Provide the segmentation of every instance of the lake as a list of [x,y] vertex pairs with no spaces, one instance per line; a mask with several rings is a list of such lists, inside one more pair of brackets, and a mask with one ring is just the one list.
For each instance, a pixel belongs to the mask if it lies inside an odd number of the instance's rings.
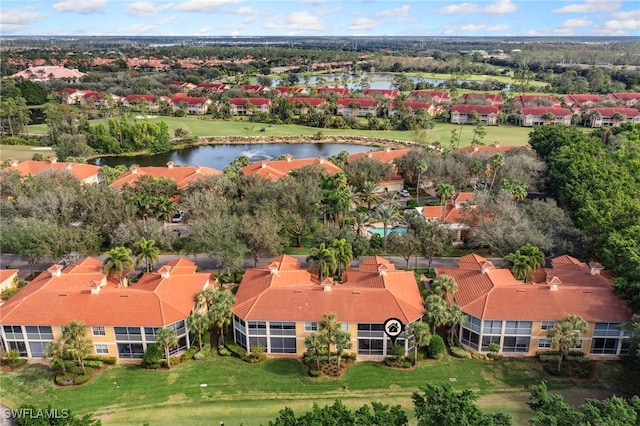
[[221,170],[233,160],[243,155],[247,156],[251,162],[275,159],[285,154],[289,154],[296,158],[313,158],[322,157],[326,158],[337,154],[342,151],[346,151],[351,154],[379,149],[376,147],[363,145],[332,143],[278,143],[274,144],[245,144],[205,145],[181,149],[161,154],[151,155],[107,157],[98,158],[94,164],[111,166],[122,165],[129,166],[136,164],[142,167],[149,166],[164,166],[171,160],[177,165],[202,166]]

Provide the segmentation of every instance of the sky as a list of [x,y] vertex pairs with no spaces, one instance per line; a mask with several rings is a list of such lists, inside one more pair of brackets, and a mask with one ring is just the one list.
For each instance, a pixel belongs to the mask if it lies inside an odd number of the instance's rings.
[[415,0],[406,1],[390,0],[177,0],[130,1],[126,0],[0,0],[0,35],[64,35],[107,36],[118,35],[143,36],[418,36],[640,36],[640,0],[483,0],[449,1]]

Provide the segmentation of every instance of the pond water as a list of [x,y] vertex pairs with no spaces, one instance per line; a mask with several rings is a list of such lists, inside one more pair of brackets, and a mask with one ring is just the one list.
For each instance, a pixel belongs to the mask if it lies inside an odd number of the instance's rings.
[[186,148],[161,154],[152,155],[104,157],[96,159],[95,164],[112,166],[121,165],[129,166],[136,164],[142,167],[147,166],[164,166],[171,160],[177,165],[199,166],[215,168],[221,170],[233,160],[243,155],[247,156],[251,162],[276,159],[285,154],[289,154],[296,158],[313,158],[322,157],[326,158],[337,154],[342,151],[346,151],[352,154],[377,149],[376,147],[363,145],[331,143],[297,143],[291,144],[278,143],[274,144],[244,144],[222,145],[209,145]]
[[[404,234],[407,230],[407,226],[397,226],[395,227],[388,227],[387,230],[387,236],[393,232],[395,232],[399,234],[400,235]],[[382,237],[384,236],[384,228],[372,227],[367,230],[367,232],[371,235],[378,235]]]

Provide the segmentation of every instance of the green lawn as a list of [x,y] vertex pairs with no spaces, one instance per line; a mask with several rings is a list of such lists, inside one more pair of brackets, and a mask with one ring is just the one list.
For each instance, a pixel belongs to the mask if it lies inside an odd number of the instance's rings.
[[271,359],[259,365],[250,365],[235,358],[214,356],[207,360],[190,362],[176,366],[169,371],[147,371],[132,365],[121,365],[104,370],[90,383],[81,387],[61,388],[53,386],[53,375],[45,365],[35,364],[11,373],[0,372],[0,395],[4,404],[14,408],[23,402],[41,405],[50,403],[55,408],[68,408],[79,414],[90,413],[100,417],[105,424],[141,424],[146,421],[154,425],[182,423],[186,425],[200,423],[204,417],[215,423],[223,420],[227,426],[242,423],[247,426],[263,424],[275,417],[281,408],[288,406],[301,413],[310,409],[313,403],[330,404],[338,397],[351,407],[358,407],[371,401],[402,405],[412,415],[411,393],[428,381],[432,383],[451,382],[457,390],[471,388],[481,393],[480,406],[493,411],[505,411],[513,416],[515,424],[524,424],[532,413],[525,405],[528,387],[547,378],[550,389],[565,391],[578,388],[606,394],[639,393],[640,387],[638,377],[631,377],[616,363],[600,363],[595,379],[578,382],[548,378],[537,361],[526,359],[507,359],[494,363],[475,360],[463,360],[447,357],[440,361],[424,361],[413,371],[389,369],[380,363],[364,362],[352,365],[342,379],[311,379],[306,374],[306,368],[295,359]]
[[39,153],[46,157],[54,154],[53,149],[42,150],[46,147],[37,147],[22,145],[0,145],[0,160],[15,159],[21,162],[24,161],[31,160],[35,153]]

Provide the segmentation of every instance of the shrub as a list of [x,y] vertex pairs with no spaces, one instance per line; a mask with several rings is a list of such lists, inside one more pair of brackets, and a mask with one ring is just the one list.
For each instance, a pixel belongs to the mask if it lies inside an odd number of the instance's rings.
[[61,386],[66,386],[71,385],[74,383],[74,379],[76,375],[68,373],[64,374],[61,374],[56,376],[55,381],[55,383]]
[[461,347],[455,346],[450,347],[452,355],[453,357],[465,359],[470,358],[470,354],[466,350]]
[[105,364],[111,365],[115,365],[117,362],[117,358],[112,356],[98,355],[93,355],[88,357],[87,358],[86,356],[85,361],[100,361],[104,363]]
[[98,369],[102,368],[104,364],[102,361],[97,361],[89,360],[84,362],[86,368],[87,367]]
[[18,287],[11,287],[6,289],[5,289],[0,292],[0,299],[4,301],[5,301],[11,298],[18,291]]
[[197,352],[193,357],[194,360],[202,360],[206,358],[206,353],[205,353],[201,351],[199,352]]
[[443,355],[445,351],[445,345],[444,341],[441,336],[437,335],[432,336],[430,343],[428,347],[428,353],[430,358],[435,359],[440,359]]
[[390,350],[390,357],[388,358],[400,359],[404,357],[405,357],[406,353],[404,346],[398,345],[393,345]]
[[10,361],[8,361],[8,363],[11,368],[12,369],[16,369],[26,364],[29,361],[25,358],[20,358]]
[[247,353],[245,349],[234,343],[227,340],[226,347],[231,353],[233,355],[239,358],[244,358],[246,354]]
[[541,354],[537,357],[539,357],[540,361],[545,362],[552,362],[557,363],[559,359],[560,355],[554,354]]
[[418,202],[414,199],[409,199],[406,203],[407,208],[411,208],[412,209],[418,207]]
[[142,359],[141,366],[144,368],[158,368],[160,362],[163,358],[164,355],[162,350],[155,344],[149,344],[146,349]]
[[73,374],[76,375],[83,374],[83,370],[82,367],[75,365],[67,369],[67,373]]
[[346,352],[342,354],[342,359],[346,362],[348,363],[355,362],[357,358],[357,354],[353,352]]
[[218,352],[220,356],[230,356],[231,354],[231,352],[227,349],[225,347],[221,347]]
[[193,359],[195,355],[199,350],[199,347],[196,345],[192,345],[184,354],[185,361],[186,360]]
[[92,378],[93,373],[93,369],[91,368],[85,368],[86,372],[85,374],[81,374],[77,375],[73,378],[73,384],[78,385],[86,383]]
[[313,369],[309,369],[308,374],[312,377],[319,377],[322,373],[322,371],[320,370]]
[[398,357],[398,358],[391,356],[384,358],[384,363],[388,366],[398,368],[411,368],[413,365],[413,359],[410,357]]
[[488,346],[489,351],[492,353],[498,353],[500,350],[500,345],[496,342],[490,342]]
[[500,354],[492,352],[492,353],[487,354],[487,358],[492,360],[497,361],[502,359],[505,357],[501,354]]

